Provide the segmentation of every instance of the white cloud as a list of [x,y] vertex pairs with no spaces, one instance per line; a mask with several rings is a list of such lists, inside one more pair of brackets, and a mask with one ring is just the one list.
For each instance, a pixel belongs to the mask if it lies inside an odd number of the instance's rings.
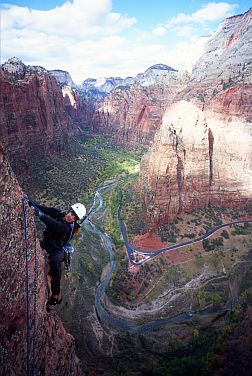
[[210,38],[210,36],[206,37],[194,38],[194,40],[190,42],[186,42],[186,41],[178,43],[175,48],[171,51],[169,53],[169,60],[173,66],[177,67],[179,69],[183,69],[187,70],[191,72],[193,66],[198,59],[202,54],[204,51],[205,46],[207,42]]
[[[140,72],[157,63],[163,63],[178,69],[185,68],[189,69],[202,50],[203,41],[193,37],[197,22],[209,21],[213,18],[226,17],[236,7],[226,3],[209,3],[191,15],[181,14],[174,18],[166,25],[159,24],[151,33],[142,30],[132,29],[137,19],[112,11],[112,0],[75,0],[66,2],[60,7],[46,11],[42,11],[6,4],[2,8],[2,31],[1,35],[2,57],[4,61],[13,56],[21,58],[25,64],[36,65],[41,65],[48,69],[61,69],[69,71],[74,81],[78,83],[88,77],[117,76],[135,75]],[[168,29],[171,36],[171,26],[174,38],[165,39],[165,37],[156,44],[157,37],[163,37]],[[171,43],[176,41],[176,35],[183,37],[184,42],[173,47]],[[180,24],[184,19],[195,24]],[[134,35],[130,37],[131,31]],[[124,30],[129,32],[124,34]]]
[[168,22],[167,26],[170,26],[183,23],[197,23],[208,22],[219,21],[223,19],[232,15],[235,10],[239,7],[238,4],[230,4],[225,2],[215,3],[217,2],[212,2],[202,6],[200,10],[198,10],[190,15],[182,13],[180,13],[175,17]]
[[173,29],[173,30],[178,36],[183,37],[189,37],[194,34],[197,30],[193,27],[188,25],[183,26],[183,25],[179,26],[178,26]]
[[[113,53],[121,48],[122,42],[118,34],[135,24],[136,19],[118,13],[112,12],[112,0],[73,0],[73,2],[67,1],[61,6],[47,11],[36,10],[3,3],[2,10],[2,56],[4,60],[13,56],[17,56],[24,60],[26,64],[42,65],[48,69],[63,69],[68,66],[71,74],[73,71],[70,66],[74,67],[73,58],[81,62],[77,65],[85,66],[90,55],[95,57],[92,61],[94,65],[101,60],[105,61],[105,51],[107,54],[107,61]],[[76,78],[78,74],[76,71],[74,75]],[[102,49],[103,53],[99,55]],[[104,50],[106,45],[107,51]]]
[[234,12],[239,6],[236,4],[230,4],[226,2],[211,2],[204,5],[198,10],[191,14],[179,13],[174,17],[169,20],[166,24],[161,26],[159,25],[152,30],[152,34],[156,36],[162,36],[166,34],[168,30],[173,33],[173,36],[181,37],[185,38],[190,39],[194,36],[199,36],[202,32],[207,33],[212,32],[211,28],[214,22],[215,23],[222,20],[234,14]]
[[34,31],[61,36],[70,35],[74,38],[81,38],[100,33],[111,34],[119,32],[125,28],[132,26],[137,21],[133,18],[129,18],[116,13],[111,12],[111,0],[74,0],[72,4],[69,0],[60,7],[47,11],[34,10],[23,7],[8,5],[3,6],[2,17],[3,21],[2,25],[3,31],[12,27],[18,32],[24,28],[28,28]]
[[167,29],[163,26],[158,26],[152,30],[152,33],[156,36],[162,36],[166,34]]

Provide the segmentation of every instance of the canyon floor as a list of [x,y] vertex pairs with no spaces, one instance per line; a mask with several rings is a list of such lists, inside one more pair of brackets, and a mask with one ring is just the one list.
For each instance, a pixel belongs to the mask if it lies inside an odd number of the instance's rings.
[[[232,226],[220,231],[206,242],[175,251],[165,253],[140,267],[133,267],[129,264],[117,221],[118,187],[124,191],[124,205],[123,214],[130,242],[142,248],[157,248],[197,237],[221,221],[225,223],[237,219],[248,219],[251,214],[249,206],[235,210],[213,207],[179,215],[175,221],[159,228],[156,232],[148,231],[148,225],[142,220],[144,212],[135,184],[141,153],[113,148],[109,141],[96,138],[85,143],[73,141],[73,154],[66,160],[50,164],[50,160],[41,160],[34,167],[34,181],[33,190],[36,200],[55,205],[68,205],[76,197],[90,207],[95,190],[104,180],[113,179],[117,184],[103,192],[104,206],[90,218],[100,232],[108,234],[112,238],[116,262],[116,267],[102,301],[104,308],[114,317],[124,320],[132,320],[140,325],[166,318],[172,318],[184,313],[189,318],[184,323],[168,324],[146,332],[135,333],[123,332],[100,321],[95,308],[95,290],[110,268],[109,258],[104,240],[98,233],[88,231],[84,227],[75,242],[76,251],[73,257],[71,274],[63,280],[63,305],[57,309],[67,329],[75,337],[77,354],[81,360],[84,374],[119,375],[210,375],[227,374],[232,367],[229,354],[236,345],[237,351],[235,359],[252,351],[249,339],[252,334],[251,321],[252,289],[252,225]],[[249,367],[245,356],[239,366],[247,371]],[[67,186],[73,180],[73,174],[75,178],[71,188]],[[246,340],[241,341],[241,333]],[[217,373],[222,369],[227,373]]]

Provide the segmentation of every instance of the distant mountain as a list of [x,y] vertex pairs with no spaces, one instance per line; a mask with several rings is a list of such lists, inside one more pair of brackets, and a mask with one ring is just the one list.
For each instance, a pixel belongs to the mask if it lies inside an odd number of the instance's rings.
[[178,71],[174,69],[169,66],[162,64],[156,64],[152,66],[148,69],[166,70],[169,71]]
[[103,93],[110,93],[113,89],[121,87],[126,87],[130,86],[134,84],[138,84],[142,86],[149,86],[153,84],[162,83],[168,83],[177,77],[177,73],[178,71],[166,65],[162,64],[157,64],[150,67],[144,72],[138,74],[135,78],[129,77],[123,79],[119,77],[105,77],[96,79],[92,78],[86,79],[80,86],[81,90],[86,92]]
[[49,73],[53,75],[56,79],[58,83],[62,86],[69,86],[72,88],[76,87],[76,86],[73,81],[69,73],[69,72],[62,70],[49,70]]
[[26,66],[18,57],[13,57],[3,64],[2,65],[2,70],[16,79],[22,79],[27,75],[37,73],[39,74],[44,73],[48,73],[55,77],[55,78],[61,87],[69,87],[74,90],[78,91],[79,95],[87,93],[93,97],[102,98],[116,88],[127,88],[134,84],[136,84],[145,87],[155,84],[168,84],[176,79],[178,75],[178,71],[164,64],[155,64],[142,73],[138,73],[136,77],[127,77],[124,79],[120,77],[111,77],[89,78],[83,81],[82,85],[76,85],[73,81],[71,75],[66,71],[57,69],[53,70],[47,70],[40,66]]
[[46,69],[40,66],[26,66],[19,58],[15,57],[8,59],[5,63],[1,65],[1,67],[5,74],[10,75],[17,80],[22,79],[27,75],[36,73],[40,74],[46,72]]
[[166,65],[162,64],[157,64],[148,68],[144,73],[140,73],[136,76],[135,81],[137,83],[141,85],[142,86],[148,86],[159,83],[168,84],[172,80],[176,79],[178,71]]
[[99,93],[100,92],[105,93],[109,93],[114,89],[119,86],[126,86],[131,85],[135,82],[133,77],[128,77],[125,79],[123,79],[119,77],[111,77],[105,78],[107,77],[103,77],[96,79],[90,78],[86,79],[80,86],[80,88],[86,92],[90,91]]

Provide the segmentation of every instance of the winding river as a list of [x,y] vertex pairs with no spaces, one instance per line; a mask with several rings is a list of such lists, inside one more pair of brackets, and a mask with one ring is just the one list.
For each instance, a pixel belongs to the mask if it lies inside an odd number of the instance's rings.
[[[115,316],[105,310],[102,304],[102,298],[108,285],[116,266],[115,256],[112,247],[112,240],[108,235],[98,230],[94,224],[89,218],[89,216],[98,213],[103,206],[102,190],[116,186],[116,182],[101,185],[97,190],[94,197],[92,206],[83,225],[87,231],[91,232],[99,236],[102,240],[109,255],[110,268],[104,279],[99,285],[96,290],[95,297],[95,306],[97,314],[100,320],[105,323],[116,328],[117,330],[126,332],[139,333],[156,329],[168,324],[172,325],[173,324],[185,323],[200,315],[213,313],[213,308],[207,308],[200,311],[196,311],[192,313],[185,312],[173,317],[151,321],[141,324],[137,323],[132,320],[122,319]],[[142,250],[134,247],[128,242],[126,229],[125,225],[120,216],[122,205],[120,205],[118,211],[118,218],[120,225],[122,234],[127,250],[129,259],[131,263],[134,263],[132,256],[132,252],[142,252],[140,253],[151,255],[148,259],[155,257],[161,253],[173,250],[189,244],[193,244],[207,238],[217,231],[221,228],[234,224],[248,223],[252,223],[252,220],[236,221],[220,225],[214,228],[208,233],[194,240],[181,243],[158,250]],[[238,296],[232,296],[221,310],[218,310],[218,314],[233,309]]]

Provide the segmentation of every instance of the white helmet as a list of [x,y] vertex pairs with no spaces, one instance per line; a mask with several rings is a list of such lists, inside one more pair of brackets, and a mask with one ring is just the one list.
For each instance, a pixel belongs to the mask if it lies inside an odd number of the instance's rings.
[[80,203],[76,203],[72,205],[71,208],[75,213],[78,216],[79,220],[83,219],[83,217],[84,217],[86,213],[86,209],[84,205]]

